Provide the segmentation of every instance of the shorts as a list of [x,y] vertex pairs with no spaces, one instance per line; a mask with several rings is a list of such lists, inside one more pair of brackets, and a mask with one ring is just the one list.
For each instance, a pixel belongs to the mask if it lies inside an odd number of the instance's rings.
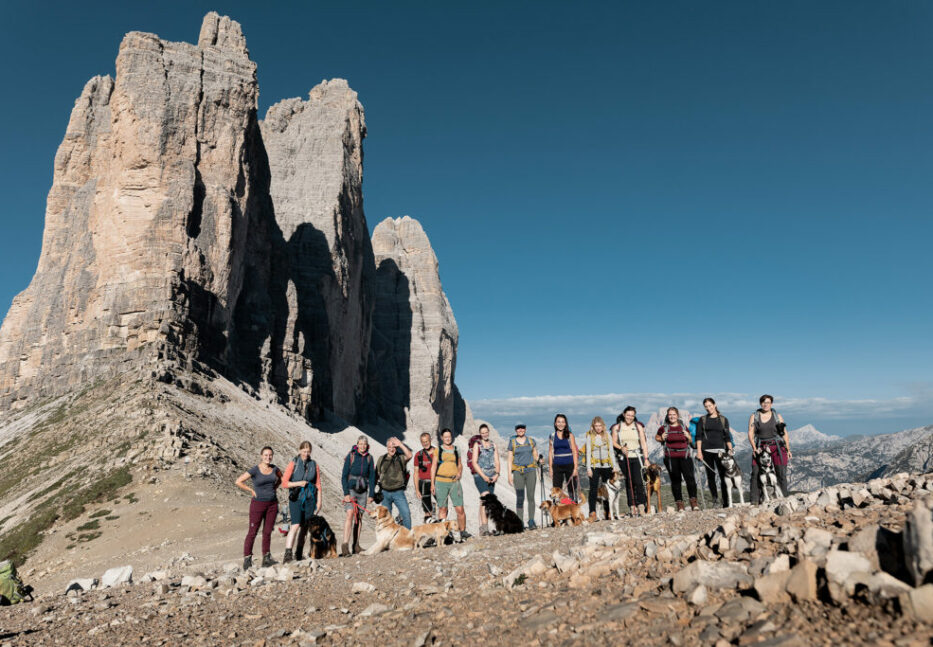
[[448,496],[454,507],[463,507],[463,493],[460,481],[447,482],[439,480],[435,482],[436,501],[439,508],[446,508]]
[[480,496],[482,496],[487,493],[494,493],[495,483],[489,483],[480,476],[479,474],[473,475],[475,484]]
[[290,525],[301,525],[309,521],[311,516],[315,514],[316,500],[316,489],[308,495],[304,502],[298,501],[288,501],[290,520]]
[[359,506],[365,510],[369,494],[368,491],[362,493],[358,493],[352,490],[349,494],[353,500],[349,502],[344,502],[344,510],[354,510],[355,508],[353,501],[355,501]]

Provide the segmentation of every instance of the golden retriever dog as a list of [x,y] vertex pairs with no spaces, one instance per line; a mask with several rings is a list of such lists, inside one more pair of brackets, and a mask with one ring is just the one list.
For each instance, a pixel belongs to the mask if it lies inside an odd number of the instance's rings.
[[376,524],[376,541],[362,554],[373,555],[385,550],[413,550],[415,544],[412,532],[396,522],[386,507],[381,505],[375,507],[370,513]]
[[411,530],[415,546],[420,548],[432,545],[438,546],[444,544],[448,536],[452,536],[456,542],[459,538],[459,530],[456,521],[451,520],[447,520],[415,526]]
[[541,503],[539,507],[551,517],[553,527],[559,524],[571,523],[575,526],[579,525],[583,522],[585,518],[581,508],[581,504],[554,504],[551,500],[546,500]]

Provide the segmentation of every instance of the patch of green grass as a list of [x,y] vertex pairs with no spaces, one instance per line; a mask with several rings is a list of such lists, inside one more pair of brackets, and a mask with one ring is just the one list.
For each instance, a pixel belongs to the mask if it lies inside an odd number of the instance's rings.
[[50,494],[62,486],[68,477],[64,477],[41,491],[35,495],[34,499],[40,499]]
[[110,515],[104,518],[106,519],[104,520],[111,521],[119,519],[119,517],[118,515]]
[[[83,514],[87,506],[99,503],[108,496],[113,495],[133,480],[128,468],[124,467],[112,472],[105,477],[86,486],[63,495],[60,505],[41,507],[39,512],[30,517],[18,526],[0,536],[0,559],[12,559],[16,565],[21,565],[27,556],[42,541],[42,533],[59,520],[70,521]],[[90,541],[100,536],[100,532],[91,532],[78,535],[77,541]],[[97,521],[91,523],[100,525]]]
[[130,494],[123,495],[123,497],[128,503],[133,504],[134,504],[140,501],[139,500],[135,495],[134,493],[128,493]]
[[111,513],[111,511],[107,509],[101,509],[89,515],[89,519],[93,519],[101,517],[105,517]]
[[74,548],[75,548],[75,544],[70,544],[66,546],[66,550],[70,550]]
[[10,515],[0,520],[0,527],[3,527],[6,523],[8,521],[12,519],[14,515]]
[[93,520],[81,525],[76,528],[77,531],[81,531],[96,530],[100,528],[99,520],[95,519]]

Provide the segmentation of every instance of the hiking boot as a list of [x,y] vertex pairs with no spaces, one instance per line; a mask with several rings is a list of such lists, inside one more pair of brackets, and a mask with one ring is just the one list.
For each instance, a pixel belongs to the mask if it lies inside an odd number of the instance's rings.
[[595,512],[591,512],[589,516],[588,520],[590,523],[594,523],[598,521],[597,516]]
[[346,557],[350,556],[350,552],[348,548],[348,544],[347,543],[343,543],[341,544],[340,555],[342,557]]
[[303,555],[301,551],[299,551],[295,553],[294,557],[295,561],[301,561],[304,559]]
[[264,553],[262,561],[262,568],[270,567],[276,563],[272,557],[271,553]]
[[693,511],[697,511],[700,509],[698,503],[697,499],[694,497],[689,500],[691,508]]
[[533,530],[537,527],[535,522],[533,519],[528,521],[527,527],[529,530]]
[[285,564],[290,562],[293,561],[293,557],[292,550],[290,549],[286,549],[283,558],[282,563]]
[[684,501],[677,501],[675,502],[677,511],[683,511],[685,510],[685,506],[683,502]]
[[354,544],[353,549],[353,554],[359,554],[363,552],[362,549],[359,544]]
[[250,554],[249,556],[245,556],[243,562],[243,570],[245,571],[251,569],[253,564],[252,563],[252,557]]
[[465,540],[469,539],[473,537],[473,535],[465,530],[461,531],[460,532],[461,540]]

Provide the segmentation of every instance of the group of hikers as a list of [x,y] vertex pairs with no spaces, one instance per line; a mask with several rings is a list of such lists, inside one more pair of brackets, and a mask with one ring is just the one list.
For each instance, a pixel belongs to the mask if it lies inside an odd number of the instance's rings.
[[[413,460],[413,486],[425,521],[446,520],[452,506],[461,536],[467,539],[462,480],[465,464],[481,497],[495,492],[503,468],[498,446],[490,440],[490,428],[484,423],[468,442],[467,457],[462,457],[450,429],[442,429],[435,447],[430,432],[420,434],[421,449],[414,452],[396,437],[387,439],[386,452],[375,461],[369,450],[369,439],[362,434],[344,459],[341,481],[345,514],[340,555],[363,552],[359,544],[362,513],[375,502],[397,512],[399,523],[410,530],[413,523],[406,493],[412,475],[407,466]],[[550,472],[553,487],[565,491],[569,499],[579,503],[585,490],[590,522],[596,520],[601,485],[624,486],[630,514],[636,516],[649,510],[645,476],[649,461],[645,426],[637,418],[636,408],[628,406],[608,429],[603,418],[596,416],[579,444],[564,414],[556,414],[544,456],[524,424],[517,424],[507,443],[505,463],[508,481],[515,491],[517,516],[526,519],[528,529],[536,528],[536,489],[546,470]],[[734,452],[734,440],[728,418],[720,413],[713,398],[704,399],[705,414],[684,422],[677,407],[668,407],[664,421],[655,432],[655,440],[663,446],[663,459],[677,510],[699,509],[694,460],[704,468],[713,506],[731,501],[725,463]],[[251,494],[248,531],[244,544],[244,568],[250,568],[255,538],[262,527],[263,567],[274,563],[269,548],[278,511],[277,488],[288,490],[289,521],[283,562],[292,561],[295,541],[312,516],[320,513],[323,498],[320,471],[311,456],[311,442],[305,441],[283,472],[273,464],[273,449],[264,446],[259,463],[240,475],[235,485]],[[761,453],[768,452],[781,492],[786,493],[786,467],[791,456],[788,433],[782,416],[772,408],[774,396],[761,395],[759,408],[750,416],[747,431],[753,457],[750,482],[752,504],[761,502],[758,474]],[[484,506],[479,506],[479,535],[491,534]],[[686,484],[687,502],[682,494]]]

